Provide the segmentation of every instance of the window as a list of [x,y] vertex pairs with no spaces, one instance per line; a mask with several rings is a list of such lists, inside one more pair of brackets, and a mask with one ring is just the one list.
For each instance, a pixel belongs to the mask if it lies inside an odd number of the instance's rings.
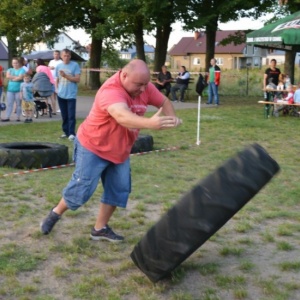
[[223,58],[216,58],[216,64],[219,65],[223,65]]
[[193,61],[193,65],[200,65],[200,58],[194,58]]

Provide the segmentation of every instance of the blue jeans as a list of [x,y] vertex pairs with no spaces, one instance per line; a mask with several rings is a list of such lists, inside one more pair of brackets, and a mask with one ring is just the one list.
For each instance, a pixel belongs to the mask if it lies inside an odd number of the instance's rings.
[[172,99],[173,101],[177,101],[176,93],[179,89],[180,91],[180,99],[178,100],[183,101],[184,101],[184,95],[186,88],[187,90],[187,85],[185,84],[175,84],[175,85],[171,87],[171,91]]
[[57,96],[59,107],[61,111],[62,123],[62,130],[67,136],[74,135],[75,135],[76,117],[76,99],[67,99],[61,98]]
[[7,101],[6,115],[6,119],[10,119],[12,113],[13,111],[15,101],[16,103],[16,110],[17,118],[19,119],[21,115],[21,105],[20,92],[11,92],[7,91],[7,97],[6,101]]
[[81,145],[77,138],[74,140],[74,153],[75,169],[72,175],[72,177],[68,184],[63,191],[63,197],[69,209],[76,210],[90,199],[97,187],[100,179],[100,177],[104,191],[101,198],[101,202],[113,206],[126,207],[129,195],[131,191],[131,184],[130,161],[129,157],[125,162],[119,164],[115,164],[109,161],[103,159],[91,152]]
[[209,89],[209,93],[208,104],[212,104],[213,98],[214,96],[215,104],[219,105],[219,99],[218,90],[218,86],[213,82],[209,82],[208,89]]

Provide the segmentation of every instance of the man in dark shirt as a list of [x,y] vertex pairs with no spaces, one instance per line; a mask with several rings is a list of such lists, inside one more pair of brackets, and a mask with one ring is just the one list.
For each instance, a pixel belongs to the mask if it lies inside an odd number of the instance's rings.
[[170,72],[168,71],[166,66],[162,66],[161,68],[161,72],[158,75],[156,80],[155,85],[159,91],[165,89],[165,94],[167,98],[169,94],[171,89],[171,83],[169,83],[173,80]]
[[[277,87],[278,83],[279,75],[281,73],[280,69],[276,68],[277,61],[275,60],[277,59],[272,59],[270,62],[270,67],[265,70],[263,82],[263,89],[266,90],[266,86],[271,83],[275,84]],[[266,100],[270,99],[270,93],[266,92],[265,91],[265,96],[264,96]]]

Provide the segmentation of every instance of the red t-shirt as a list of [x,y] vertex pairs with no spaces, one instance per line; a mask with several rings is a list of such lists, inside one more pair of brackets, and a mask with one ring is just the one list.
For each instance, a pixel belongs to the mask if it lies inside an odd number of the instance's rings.
[[[0,87],[4,86],[3,85],[2,80],[1,81],[2,77],[1,75],[0,77]],[[3,71],[3,69],[1,65],[0,67],[0,73],[4,72]]]
[[148,104],[157,107],[162,106],[164,97],[152,83],[148,83],[147,87],[143,93],[133,99],[122,86],[120,80],[120,70],[105,82],[97,92],[93,106],[88,116],[78,129],[77,136],[82,146],[83,146],[100,157],[114,163],[122,163],[129,157],[132,147],[139,134],[139,129],[131,129],[121,126],[115,119],[111,117],[107,111],[108,107],[113,104],[122,102],[127,104],[130,110],[141,117],[145,114]]

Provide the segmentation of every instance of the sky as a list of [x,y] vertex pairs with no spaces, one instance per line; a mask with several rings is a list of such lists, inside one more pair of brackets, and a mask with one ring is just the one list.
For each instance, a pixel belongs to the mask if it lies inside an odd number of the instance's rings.
[[[219,28],[222,30],[239,30],[254,29],[252,30],[258,29],[264,26],[264,22],[269,18],[266,17],[263,19],[253,21],[252,19],[248,18],[244,18],[240,20],[235,22],[231,21],[227,23],[219,24]],[[187,32],[182,30],[182,27],[180,23],[176,23],[172,25],[173,29],[169,39],[168,48],[169,49],[175,44],[179,42],[182,37],[193,37],[193,31]],[[80,42],[83,46],[88,44],[92,41],[87,34],[85,34],[84,30],[81,29],[77,30],[73,30],[67,31],[67,34],[73,39]],[[150,45],[155,46],[155,38],[149,35],[148,36],[144,36],[145,42]]]

